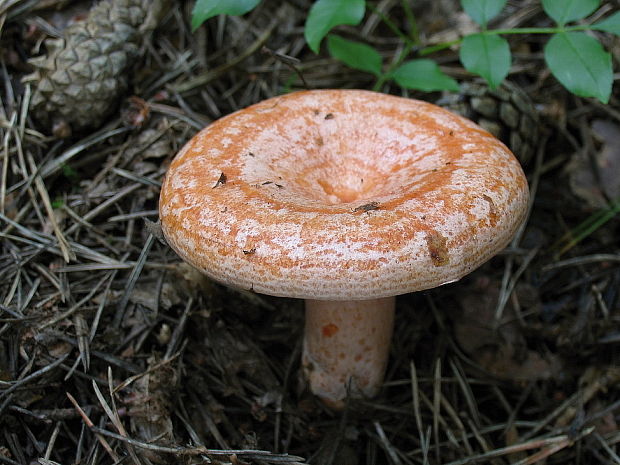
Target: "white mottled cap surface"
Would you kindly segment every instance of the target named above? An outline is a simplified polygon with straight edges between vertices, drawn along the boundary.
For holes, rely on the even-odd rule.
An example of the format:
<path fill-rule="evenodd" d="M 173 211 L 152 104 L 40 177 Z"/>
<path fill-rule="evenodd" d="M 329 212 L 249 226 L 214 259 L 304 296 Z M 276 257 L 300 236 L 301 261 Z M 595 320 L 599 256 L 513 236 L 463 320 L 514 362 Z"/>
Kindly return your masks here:
<path fill-rule="evenodd" d="M 525 217 L 528 194 L 527 182 L 518 161 L 502 143 L 470 121 L 426 102 L 357 90 L 318 90 L 293 93 L 269 99 L 220 119 L 198 133 L 174 159 L 166 175 L 160 195 L 160 215 L 163 231 L 171 247 L 185 260 L 221 283 L 271 295 L 330 300 L 360 300 L 390 296 L 434 287 L 461 278 L 505 247 Z"/>

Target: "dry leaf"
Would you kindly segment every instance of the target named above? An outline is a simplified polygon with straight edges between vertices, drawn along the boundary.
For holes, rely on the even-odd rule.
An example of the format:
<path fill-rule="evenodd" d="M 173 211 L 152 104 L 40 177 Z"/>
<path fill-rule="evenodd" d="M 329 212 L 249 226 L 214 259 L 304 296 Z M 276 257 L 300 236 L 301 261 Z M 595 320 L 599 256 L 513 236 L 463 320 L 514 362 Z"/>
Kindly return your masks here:
<path fill-rule="evenodd" d="M 597 155 L 596 160 L 601 187 L 605 195 L 610 199 L 620 199 L 620 127 L 616 124 L 606 120 L 594 120 L 592 124 L 592 130 L 595 137 L 603 144 L 600 151 Z"/>
<path fill-rule="evenodd" d="M 165 363 L 138 379 L 131 385 L 133 398 L 132 404 L 129 410 L 132 431 L 143 441 L 148 443 L 155 441 L 160 444 L 171 444 L 175 442 L 172 420 L 171 421 L 173 402 L 177 387 L 178 375 L 176 368 L 171 363 Z M 168 463 L 165 458 L 152 451 L 140 451 L 144 456 L 156 463 Z M 155 357 L 149 357 L 148 366 L 153 367 L 161 361 Z"/>
<path fill-rule="evenodd" d="M 615 200 L 620 198 L 620 147 L 620 127 L 614 123 L 601 119 L 592 121 L 592 133 L 601 146 L 592 161 L 586 153 L 576 153 L 567 168 L 572 192 L 578 197 L 587 202 L 591 208 L 597 209 L 606 207 L 609 200 Z"/>

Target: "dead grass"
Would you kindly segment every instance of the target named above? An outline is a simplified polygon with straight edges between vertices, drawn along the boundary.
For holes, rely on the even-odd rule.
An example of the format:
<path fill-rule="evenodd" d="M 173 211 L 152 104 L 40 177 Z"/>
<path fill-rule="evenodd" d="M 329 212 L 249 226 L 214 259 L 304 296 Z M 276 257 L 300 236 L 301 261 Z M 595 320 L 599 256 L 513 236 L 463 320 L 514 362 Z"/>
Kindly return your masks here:
<path fill-rule="evenodd" d="M 18 1 L 0 7 L 2 103 L 0 117 L 0 464 L 56 463 L 373 464 L 619 464 L 620 366 L 620 249 L 616 216 L 559 256 L 555 244 L 595 210 L 571 190 L 566 166 L 579 153 L 595 158 L 602 145 L 589 131 L 594 118 L 620 125 L 616 97 L 607 108 L 566 94 L 541 68 L 537 42 L 523 40 L 512 80 L 521 83 L 537 104 L 545 124 L 536 159 L 526 167 L 533 194 L 530 221 L 504 253 L 462 281 L 438 289 L 399 298 L 396 330 L 385 388 L 378 398 L 352 402 L 342 414 L 330 412 L 305 391 L 298 377 L 302 315 L 300 302 L 228 290 L 202 277 L 183 264 L 160 239 L 156 222 L 159 185 L 170 159 L 190 136 L 210 121 L 262 99 L 303 86 L 291 62 L 311 87 L 372 87 L 370 78 L 305 49 L 302 33 L 304 0 L 267 1 L 247 17 L 215 20 L 192 35 L 188 27 L 189 1 L 171 11 L 147 44 L 131 95 L 105 126 L 63 141 L 47 134 L 28 114 L 31 89 L 20 84 L 33 43 L 20 40 L 46 10 L 33 10 L 33 2 Z M 373 14 L 360 29 L 344 28 L 345 34 L 363 37 L 392 56 L 399 43 Z M 418 25 L 432 33 L 445 32 L 457 22 L 451 10 L 439 20 L 421 11 Z M 524 8 L 509 9 L 506 24 L 538 20 L 533 1 Z M 466 79 L 453 51 L 439 57 L 448 73 Z M 377 5 L 387 14 L 398 15 L 398 2 L 384 0 Z M 300 63 L 278 58 L 277 54 L 298 58 Z"/>

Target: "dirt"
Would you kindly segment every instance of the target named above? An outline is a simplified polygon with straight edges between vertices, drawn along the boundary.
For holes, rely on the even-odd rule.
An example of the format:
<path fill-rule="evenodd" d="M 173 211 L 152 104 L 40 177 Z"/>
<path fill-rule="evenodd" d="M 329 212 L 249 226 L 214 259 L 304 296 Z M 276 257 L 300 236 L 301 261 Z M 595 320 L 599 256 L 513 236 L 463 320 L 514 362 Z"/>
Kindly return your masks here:
<path fill-rule="evenodd" d="M 92 2 L 18 0 L 0 5 L 0 140 L 0 464 L 212 463 L 217 464 L 409 464 L 538 463 L 561 464 L 620 463 L 620 260 L 618 142 L 620 115 L 617 84 L 608 106 L 569 94 L 543 67 L 541 36 L 520 36 L 510 39 L 516 59 L 508 79 L 531 99 L 541 121 L 533 158 L 524 164 L 533 197 L 525 227 L 502 253 L 460 281 L 430 290 L 398 297 L 395 331 L 385 383 L 377 398 L 350 400 L 343 411 L 332 411 L 306 390 L 300 371 L 303 304 L 299 301 L 225 288 L 186 266 L 166 244 L 157 225 L 159 188 L 167 166 L 186 141 L 207 123 L 265 98 L 304 88 L 373 88 L 373 76 L 347 68 L 323 51 L 315 56 L 304 43 L 303 26 L 309 0 L 266 1 L 244 17 L 214 18 L 193 33 L 190 28 L 191 2 L 181 1 L 165 14 L 152 34 L 145 37 L 129 88 L 104 124 L 81 131 L 52 130 L 29 114 L 28 104 L 32 89 L 21 81 L 32 69 L 27 59 L 47 51 L 44 39 L 62 32 L 68 20 L 83 20 Z M 424 40 L 446 40 L 473 27 L 452 1 L 442 1 L 413 9 Z M 400 41 L 372 10 L 359 27 L 339 27 L 338 34 L 376 46 L 388 60 L 399 54 Z M 511 2 L 496 26 L 541 26 L 546 21 L 537 1 Z M 431 55 L 458 82 L 476 81 L 459 65 L 457 48 Z M 400 28 L 408 28 L 399 1 L 384 1 L 374 4 Z M 442 94 L 406 91 L 388 83 L 381 91 L 436 102 Z M 617 60 L 619 39 L 601 34 L 601 40 Z M 428 241 L 443 265 L 443 241 Z M 382 206 L 368 204 L 357 208 L 363 213 Z M 216 186 L 227 182 L 223 172 Z M 606 11 L 619 9 L 610 1 Z"/>

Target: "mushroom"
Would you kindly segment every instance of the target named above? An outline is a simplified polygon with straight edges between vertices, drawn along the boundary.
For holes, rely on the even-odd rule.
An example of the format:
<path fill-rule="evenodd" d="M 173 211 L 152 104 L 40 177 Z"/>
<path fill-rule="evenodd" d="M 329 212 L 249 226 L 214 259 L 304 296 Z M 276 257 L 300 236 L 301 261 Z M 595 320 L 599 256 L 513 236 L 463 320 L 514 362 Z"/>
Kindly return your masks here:
<path fill-rule="evenodd" d="M 517 160 L 501 142 L 470 121 L 426 102 L 360 90 L 316 90 L 298 92 L 271 98 L 217 120 L 193 137 L 173 160 L 163 182 L 160 199 L 160 220 L 167 242 L 186 261 L 220 283 L 265 294 L 305 299 L 306 316 L 302 366 L 311 390 L 330 406 L 341 407 L 346 396 L 373 397 L 383 383 L 393 326 L 396 295 L 437 287 L 466 275 L 505 247 L 525 218 L 528 195 L 527 181 Z"/>

